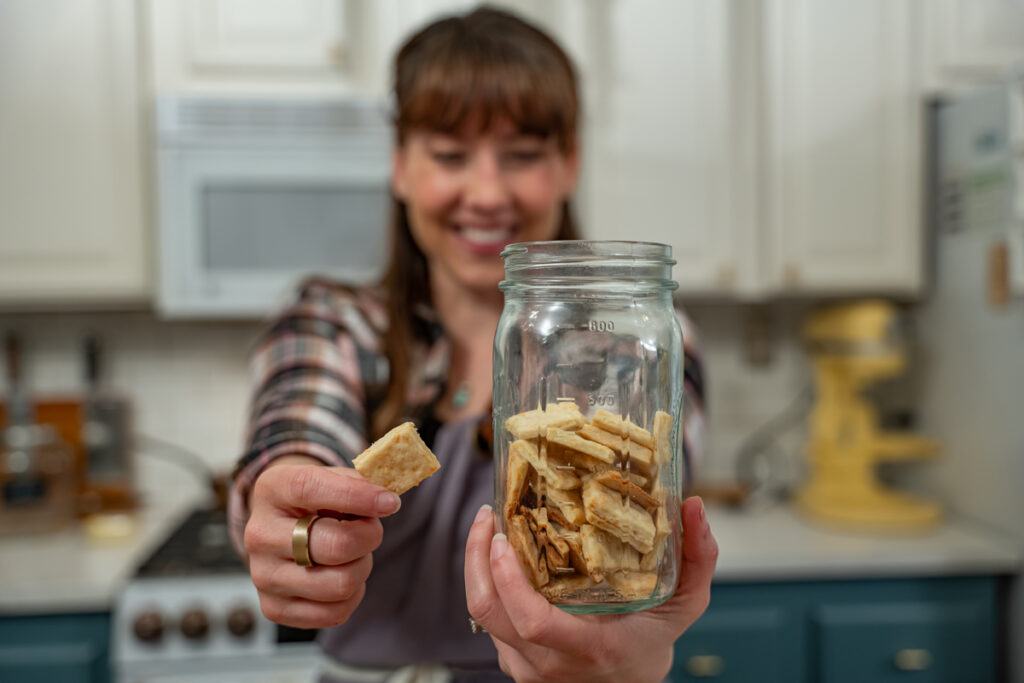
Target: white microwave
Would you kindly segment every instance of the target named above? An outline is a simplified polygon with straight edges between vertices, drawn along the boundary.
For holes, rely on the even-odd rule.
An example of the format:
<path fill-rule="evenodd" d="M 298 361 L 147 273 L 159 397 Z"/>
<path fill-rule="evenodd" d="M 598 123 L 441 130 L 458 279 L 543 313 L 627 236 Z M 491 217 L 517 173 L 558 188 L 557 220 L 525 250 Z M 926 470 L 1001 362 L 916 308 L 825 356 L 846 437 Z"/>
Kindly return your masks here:
<path fill-rule="evenodd" d="M 315 273 L 356 285 L 380 279 L 385 265 L 388 238 L 390 131 L 382 101 L 271 100 L 177 97 L 157 100 L 157 154 L 158 310 L 164 318 L 263 318 L 285 303 L 300 280 Z"/>

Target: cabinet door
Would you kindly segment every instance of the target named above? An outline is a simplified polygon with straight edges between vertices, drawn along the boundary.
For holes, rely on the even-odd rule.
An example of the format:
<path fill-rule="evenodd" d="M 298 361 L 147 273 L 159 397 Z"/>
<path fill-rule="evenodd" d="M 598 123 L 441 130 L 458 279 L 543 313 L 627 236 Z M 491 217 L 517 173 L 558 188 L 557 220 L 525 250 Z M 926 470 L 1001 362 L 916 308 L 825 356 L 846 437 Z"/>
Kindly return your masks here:
<path fill-rule="evenodd" d="M 594 2 L 587 5 L 588 36 L 581 50 L 586 101 L 583 181 L 580 197 L 583 233 L 590 239 L 647 240 L 671 244 L 677 264 L 673 273 L 683 293 L 729 292 L 741 287 L 750 272 L 745 257 L 754 253 L 743 239 L 745 224 L 739 200 L 746 196 L 737 158 L 742 142 L 736 128 L 742 111 L 732 94 L 742 89 L 731 53 L 734 18 L 733 4 L 692 0 L 654 0 L 641 3 Z"/>
<path fill-rule="evenodd" d="M 770 604 L 767 600 L 745 607 L 717 607 L 713 596 L 711 608 L 675 643 L 673 666 L 669 679 L 675 683 L 709 680 L 724 683 L 746 683 L 752 681 L 763 683 L 794 683 L 803 679 L 803 666 L 804 655 L 801 648 L 800 635 L 787 609 L 783 605 Z"/>
<path fill-rule="evenodd" d="M 916 39 L 920 23 L 920 5 L 915 1 L 771 0 L 764 5 L 765 158 L 763 181 L 767 238 L 766 285 L 769 291 L 855 294 L 865 292 L 916 294 L 921 284 L 922 221 L 920 213 L 923 168 L 922 141 L 924 107 L 920 85 L 919 51 Z"/>
<path fill-rule="evenodd" d="M 31 681 L 35 683 L 102 683 L 110 680 L 109 651 L 110 618 L 106 613 L 45 616 L 24 616 L 0 618 L 0 681 Z"/>
<path fill-rule="evenodd" d="M 995 636 L 991 611 L 983 602 L 938 600 L 934 602 L 899 602 L 847 605 L 822 605 L 813 616 L 818 644 L 819 678 L 823 683 L 856 683 L 869 680 L 878 683 L 898 683 L 902 681 L 925 683 L 989 683 L 995 679 L 992 651 Z"/>
<path fill-rule="evenodd" d="M 147 228 L 142 201 L 143 173 L 140 159 L 139 102 L 136 86 L 135 4 L 130 0 L 10 0 L 0 5 L 0 305 L 34 302 L 61 303 L 77 301 L 141 301 L 151 292 L 146 256 Z"/>
<path fill-rule="evenodd" d="M 362 4 L 342 0 L 151 0 L 148 4 L 148 38 L 154 71 L 153 85 L 157 92 L 260 92 L 276 94 L 300 91 L 320 91 L 326 94 L 336 94 L 366 86 L 365 47 L 372 37 L 360 30 Z"/>
<path fill-rule="evenodd" d="M 924 49 L 929 90 L 941 91 L 961 85 L 991 80 L 994 76 L 1003 75 L 1011 65 L 1024 61 L 1024 5 L 1017 0 L 930 0 L 924 4 Z"/>

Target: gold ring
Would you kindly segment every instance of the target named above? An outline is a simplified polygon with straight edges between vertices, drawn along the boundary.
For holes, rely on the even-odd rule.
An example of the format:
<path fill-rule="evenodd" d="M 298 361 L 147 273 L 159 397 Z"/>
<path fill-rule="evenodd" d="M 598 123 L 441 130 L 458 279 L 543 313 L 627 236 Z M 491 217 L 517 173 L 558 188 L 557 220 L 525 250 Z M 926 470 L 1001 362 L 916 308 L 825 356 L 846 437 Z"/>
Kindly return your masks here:
<path fill-rule="evenodd" d="M 293 529 L 292 536 L 292 555 L 297 565 L 304 567 L 310 567 L 316 564 L 311 558 L 309 550 L 309 534 L 312 526 L 315 521 L 320 518 L 319 515 L 311 514 L 298 519 Z"/>

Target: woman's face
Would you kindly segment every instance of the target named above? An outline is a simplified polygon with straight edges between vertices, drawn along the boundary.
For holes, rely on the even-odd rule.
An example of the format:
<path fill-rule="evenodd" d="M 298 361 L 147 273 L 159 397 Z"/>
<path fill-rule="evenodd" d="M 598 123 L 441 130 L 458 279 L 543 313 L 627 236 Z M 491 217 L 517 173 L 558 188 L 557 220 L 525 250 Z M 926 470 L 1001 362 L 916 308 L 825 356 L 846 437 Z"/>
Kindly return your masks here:
<path fill-rule="evenodd" d="M 561 221 L 563 203 L 575 189 L 578 173 L 578 157 L 575 151 L 565 154 L 553 140 L 520 133 L 509 121 L 499 121 L 484 131 L 447 134 L 424 130 L 412 131 L 393 157 L 393 191 L 405 205 L 413 237 L 428 260 L 433 278 L 442 277 L 454 285 L 480 291 L 494 291 L 504 275 L 500 251 L 509 243 L 554 239 Z"/>

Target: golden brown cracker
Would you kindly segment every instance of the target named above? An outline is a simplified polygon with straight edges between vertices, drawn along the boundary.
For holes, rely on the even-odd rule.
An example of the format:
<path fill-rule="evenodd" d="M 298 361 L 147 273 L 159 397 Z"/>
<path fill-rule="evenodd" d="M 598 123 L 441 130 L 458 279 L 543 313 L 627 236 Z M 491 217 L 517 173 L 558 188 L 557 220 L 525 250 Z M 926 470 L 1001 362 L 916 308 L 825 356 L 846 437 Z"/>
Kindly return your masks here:
<path fill-rule="evenodd" d="M 581 527 L 580 534 L 583 557 L 591 576 L 597 581 L 601 581 L 608 572 L 626 570 L 635 571 L 639 570 L 639 555 L 636 550 L 613 535 L 604 531 L 593 525 L 588 524 Z"/>
<path fill-rule="evenodd" d="M 612 534 L 631 545 L 641 553 L 651 552 L 654 546 L 655 524 L 650 514 L 639 505 L 627 498 L 623 500 L 623 496 L 592 479 L 583 487 L 583 496 L 585 514 L 588 522 Z"/>
<path fill-rule="evenodd" d="M 546 432 L 546 437 L 549 443 L 559 445 L 566 449 L 581 453 L 591 458 L 610 464 L 615 463 L 616 459 L 615 453 L 611 448 L 581 437 L 574 432 L 556 428 L 549 428 Z"/>
<path fill-rule="evenodd" d="M 571 597 L 575 594 L 594 586 L 595 582 L 590 576 L 582 575 L 571 575 L 567 576 L 562 576 L 552 577 L 549 583 L 540 590 L 541 594 L 550 601 L 563 600 Z"/>
<path fill-rule="evenodd" d="M 594 415 L 591 420 L 594 425 L 604 430 L 613 434 L 622 435 L 623 431 L 624 421 L 622 417 L 613 414 L 607 410 L 599 409 Z M 630 421 L 627 427 L 628 438 L 649 449 L 654 449 L 654 444 L 651 433 L 635 424 Z"/>
<path fill-rule="evenodd" d="M 668 463 L 671 459 L 671 437 L 673 420 L 672 416 L 663 411 L 657 411 L 655 415 L 653 430 L 654 446 L 654 457 L 655 461 L 659 466 Z"/>
<path fill-rule="evenodd" d="M 516 414 L 506 419 L 505 427 L 515 438 L 528 440 L 535 439 L 542 435 L 550 428 L 557 428 L 573 430 L 577 429 L 583 425 L 585 421 L 577 406 L 573 402 L 549 403 L 545 410 L 537 409 Z"/>
<path fill-rule="evenodd" d="M 506 490 L 505 513 L 506 518 L 510 517 L 519 506 L 528 484 L 531 467 L 526 459 L 519 452 L 511 452 L 508 461 L 508 469 L 506 481 Z"/>
<path fill-rule="evenodd" d="M 635 600 L 649 598 L 654 591 L 658 582 L 658 574 L 651 572 L 618 571 L 605 574 L 605 579 L 611 587 L 617 591 L 627 600 Z"/>
<path fill-rule="evenodd" d="M 580 479 L 572 472 L 561 470 L 554 466 L 551 460 L 547 458 L 542 459 L 537 446 L 530 441 L 516 440 L 509 447 L 510 455 L 517 454 L 524 458 L 551 486 L 561 489 L 568 489 L 579 488 L 581 484 Z"/>
<path fill-rule="evenodd" d="M 370 482 L 389 489 L 397 494 L 401 494 L 416 486 L 439 469 L 440 465 L 436 457 L 423 441 L 412 422 L 406 422 L 390 430 L 353 460 L 353 467 Z"/>
<path fill-rule="evenodd" d="M 593 480 L 620 493 L 625 493 L 634 501 L 646 509 L 649 513 L 653 513 L 660 505 L 659 501 L 634 483 L 621 472 L 616 470 L 609 470 L 594 475 Z"/>
<path fill-rule="evenodd" d="M 514 515 L 508 521 L 508 539 L 528 578 L 535 587 L 540 587 L 548 583 L 549 579 L 546 564 L 542 560 L 538 546 L 525 517 L 521 515 Z"/>
<path fill-rule="evenodd" d="M 579 489 L 567 490 L 548 488 L 545 495 L 549 509 L 557 508 L 563 519 L 567 522 L 566 526 L 571 526 L 575 528 L 586 521 L 582 500 Z"/>

